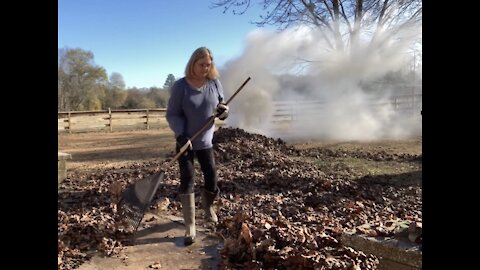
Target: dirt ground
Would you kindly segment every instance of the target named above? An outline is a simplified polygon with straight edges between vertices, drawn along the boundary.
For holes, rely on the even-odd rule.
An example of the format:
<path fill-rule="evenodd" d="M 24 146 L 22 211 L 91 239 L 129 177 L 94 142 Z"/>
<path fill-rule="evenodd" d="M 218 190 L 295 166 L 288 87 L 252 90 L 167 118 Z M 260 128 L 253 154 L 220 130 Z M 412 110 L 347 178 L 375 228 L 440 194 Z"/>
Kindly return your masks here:
<path fill-rule="evenodd" d="M 183 243 L 184 226 L 181 218 L 165 214 L 156 214 L 147 212 L 143 223 L 135 235 L 134 245 L 126 247 L 124 251 L 119 255 L 109 257 L 105 257 L 98 254 L 93 256 L 91 260 L 81 265 L 78 270 L 97 270 L 104 269 L 127 270 L 160 269 L 215 269 L 220 259 L 219 253 L 217 251 L 220 247 L 218 238 L 202 227 L 197 225 L 197 240 L 192 246 L 185 247 Z"/>
<path fill-rule="evenodd" d="M 217 237 L 201 226 L 197 226 L 197 236 L 200 241 L 191 247 L 184 247 L 182 242 L 184 229 L 181 218 L 160 214 L 156 215 L 151 213 L 146 219 L 153 220 L 139 229 L 135 245 L 128 248 L 127 252 L 121 257 L 103 257 L 99 255 L 94 256 L 90 261 L 81 265 L 80 269 L 84 270 L 103 269 L 123 269 L 127 270 L 154 269 L 214 269 L 219 259 L 216 251 L 220 242 Z M 174 145 L 173 133 L 168 129 L 159 129 L 109 132 L 63 133 L 58 133 L 58 151 L 72 154 L 72 159 L 67 162 L 67 175 L 77 172 L 95 171 L 100 169 L 104 170 L 110 168 L 114 170 L 137 163 L 156 161 L 160 163 L 173 153 Z M 330 149 L 341 150 L 376 152 L 383 151 L 391 153 L 421 155 L 421 137 L 397 141 L 387 140 L 371 142 L 357 142 L 315 141 L 291 142 L 291 144 L 300 149 L 323 147 Z M 379 166 L 382 166 L 381 162 L 373 162 L 369 165 L 351 163 L 351 166 L 357 166 L 357 169 L 375 173 Z M 408 168 L 383 166 L 380 170 L 411 170 Z"/>
<path fill-rule="evenodd" d="M 158 160 L 163 160 L 165 156 L 172 152 L 174 145 L 173 133 L 168 128 L 163 129 L 141 130 L 129 131 L 107 132 L 96 132 L 74 133 L 70 134 L 66 133 L 58 133 L 58 151 L 68 153 L 72 155 L 72 159 L 68 162 L 68 171 L 85 170 L 94 170 L 98 168 L 116 168 L 138 162 Z"/>
<path fill-rule="evenodd" d="M 64 133 L 58 133 L 58 151 L 68 153 L 72 155 L 72 159 L 68 163 L 68 170 L 72 171 L 81 170 L 94 170 L 98 168 L 116 168 L 139 162 L 150 161 L 163 161 L 167 156 L 172 155 L 175 142 L 171 130 L 167 128 L 162 129 L 142 130 L 108 132 Z M 333 141 L 312 141 L 296 141 L 286 142 L 298 148 L 303 149 L 321 147 L 325 147 L 331 149 L 347 149 L 351 151 L 383 151 L 400 154 L 405 153 L 420 155 L 422 152 L 421 143 L 421 137 L 401 140 L 384 140 L 368 142 L 352 141 L 345 142 Z"/>

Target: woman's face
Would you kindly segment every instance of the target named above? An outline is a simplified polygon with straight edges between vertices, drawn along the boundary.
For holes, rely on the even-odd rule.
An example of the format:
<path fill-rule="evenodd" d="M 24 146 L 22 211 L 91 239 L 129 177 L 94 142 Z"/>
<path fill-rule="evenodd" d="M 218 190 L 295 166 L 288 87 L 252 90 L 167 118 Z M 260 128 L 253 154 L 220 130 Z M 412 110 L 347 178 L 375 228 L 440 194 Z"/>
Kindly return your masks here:
<path fill-rule="evenodd" d="M 207 56 L 198 60 L 194 65 L 194 72 L 195 76 L 199 78 L 203 78 L 207 77 L 208 74 L 212 64 L 212 61 L 209 59 L 211 58 Z"/>

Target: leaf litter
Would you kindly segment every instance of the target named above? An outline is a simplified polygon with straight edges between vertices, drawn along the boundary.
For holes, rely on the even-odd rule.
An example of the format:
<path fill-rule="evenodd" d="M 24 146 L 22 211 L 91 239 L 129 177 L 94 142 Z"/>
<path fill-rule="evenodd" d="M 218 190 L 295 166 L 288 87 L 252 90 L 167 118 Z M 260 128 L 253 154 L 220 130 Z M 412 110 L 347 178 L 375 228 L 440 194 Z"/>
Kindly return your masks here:
<path fill-rule="evenodd" d="M 220 251 L 221 259 L 217 269 L 377 269 L 379 262 L 377 257 L 342 244 L 340 237 L 343 233 L 390 237 L 405 236 L 408 240 L 421 246 L 422 200 L 422 187 L 416 181 L 403 185 L 390 181 L 391 175 L 363 176 L 346 166 L 318 166 L 319 162 L 328 162 L 330 158 L 343 157 L 359 158 L 376 161 L 392 161 L 421 165 L 421 155 L 389 153 L 385 151 L 355 151 L 319 147 L 306 149 L 298 149 L 281 140 L 247 132 L 237 128 L 221 128 L 215 132 L 214 147 L 221 194 L 215 205 L 219 216 L 219 222 L 214 229 L 223 241 Z M 125 186 L 157 172 L 159 162 L 151 161 L 86 173 L 76 172 L 63 182 L 58 197 L 58 269 L 75 269 L 92 257 L 95 252 L 100 252 L 106 256 L 124 256 L 125 247 L 131 245 L 132 231 L 126 228 L 116 207 L 121 191 Z M 177 167 L 166 168 L 166 175 L 153 200 L 150 210 L 181 216 L 181 206 L 177 197 L 179 181 Z M 196 167 L 196 187 L 203 185 L 200 170 Z M 198 187 L 196 197 L 200 198 Z"/>

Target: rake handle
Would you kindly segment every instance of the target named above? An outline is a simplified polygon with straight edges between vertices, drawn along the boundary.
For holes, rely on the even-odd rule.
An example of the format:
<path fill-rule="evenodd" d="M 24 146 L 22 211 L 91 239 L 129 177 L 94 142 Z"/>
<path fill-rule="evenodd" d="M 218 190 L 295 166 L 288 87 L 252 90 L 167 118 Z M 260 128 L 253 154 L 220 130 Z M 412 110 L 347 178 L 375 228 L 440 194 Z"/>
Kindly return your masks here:
<path fill-rule="evenodd" d="M 233 98 L 238 94 L 249 81 L 251 78 L 252 77 L 248 77 L 244 82 L 236 91 L 227 101 L 226 104 L 227 106 Z"/>
<path fill-rule="evenodd" d="M 210 116 L 206 123 L 196 132 L 194 134 L 190 139 L 192 141 L 195 139 L 204 131 L 214 122 L 216 115 L 211 115 L 213 116 Z M 249 81 L 252 77 L 248 77 L 243 83 L 227 101 L 225 104 L 228 105 L 232 100 L 244 87 Z M 169 161 L 167 165 L 169 166 L 174 162 L 179 159 L 181 155 L 185 152 L 188 147 L 185 144 L 174 157 Z"/>

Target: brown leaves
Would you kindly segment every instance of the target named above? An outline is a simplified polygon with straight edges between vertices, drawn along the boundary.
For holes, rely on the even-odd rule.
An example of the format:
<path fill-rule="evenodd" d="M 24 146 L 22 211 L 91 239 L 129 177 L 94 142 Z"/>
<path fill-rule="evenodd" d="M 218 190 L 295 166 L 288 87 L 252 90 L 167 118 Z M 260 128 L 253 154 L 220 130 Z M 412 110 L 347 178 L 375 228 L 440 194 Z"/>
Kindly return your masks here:
<path fill-rule="evenodd" d="M 123 187 L 121 183 L 117 181 L 111 183 L 108 189 L 112 197 L 112 203 L 113 201 L 116 205 L 120 200 L 121 196 L 121 194 Z"/>
<path fill-rule="evenodd" d="M 108 256 L 119 254 L 123 247 L 122 239 L 125 239 L 126 232 L 122 231 L 116 226 L 118 217 L 116 213 L 116 204 L 112 203 L 112 196 L 118 194 L 119 182 L 107 182 L 103 183 L 99 180 L 98 175 L 90 175 L 87 179 L 89 184 L 83 183 L 72 187 L 59 193 L 58 210 L 58 257 L 59 269 L 72 269 L 91 257 L 94 251 L 99 251 Z"/>
<path fill-rule="evenodd" d="M 247 245 L 248 243 L 248 245 L 252 243 L 252 234 L 246 223 L 242 223 L 242 225 L 240 235 L 240 239 L 244 240 Z"/>
<path fill-rule="evenodd" d="M 394 237 L 401 226 L 406 240 L 421 243 L 421 224 L 422 214 L 421 187 L 395 187 L 373 181 L 366 177 L 360 182 L 357 174 L 344 164 L 335 160 L 336 157 L 357 157 L 383 161 L 392 160 L 402 161 L 415 160 L 420 157 L 405 155 L 395 156 L 384 152 L 371 153 L 354 150 L 333 150 L 318 148 L 300 151 L 288 146 L 285 142 L 260 135 L 248 133 L 240 129 L 220 128 L 214 135 L 214 148 L 221 193 L 216 203 L 219 208 L 219 221 L 216 230 L 224 239 L 220 269 L 377 269 L 378 258 L 345 246 L 338 240 L 345 230 L 359 234 Z M 156 172 L 158 163 L 139 163 L 120 170 L 106 170 L 102 173 L 74 176 L 63 184 L 67 191 L 59 195 L 58 227 L 59 239 L 58 255 L 59 269 L 72 269 L 88 259 L 88 251 L 98 249 L 109 257 L 121 251 L 121 247 L 128 244 L 124 237 L 130 233 L 121 230 L 115 206 L 115 199 L 121 187 Z M 152 208 L 158 211 L 169 211 L 180 216 L 179 203 L 175 198 L 179 184 L 178 168 L 174 167 L 163 181 L 152 203 Z M 309 156 L 315 156 L 317 164 L 304 161 Z M 198 174 L 196 186 L 203 184 L 202 176 Z M 150 268 L 162 266 L 153 263 Z"/>
<path fill-rule="evenodd" d="M 311 269 L 315 268 L 330 269 L 376 269 L 379 260 L 373 256 L 367 256 L 343 245 L 338 239 L 346 230 L 369 235 L 393 236 L 394 231 L 383 222 L 397 215 L 404 218 L 416 213 L 416 218 L 421 218 L 421 201 L 419 197 L 412 197 L 408 188 L 395 188 L 359 182 L 355 179 L 356 175 L 349 167 L 339 163 L 334 164 L 331 171 L 322 171 L 308 163 L 301 162 L 291 157 L 309 154 L 311 150 L 300 152 L 289 149 L 285 144 L 262 136 L 246 133 L 238 129 L 222 129 L 216 132 L 216 159 L 224 161 L 218 165 L 222 180 L 219 183 L 226 199 L 222 207 L 225 223 L 218 224 L 218 230 L 226 236 L 228 244 L 223 251 L 226 261 L 222 264 L 247 267 L 250 259 L 254 258 L 265 268 L 282 266 L 288 269 Z M 368 153 L 323 151 L 319 148 L 316 153 L 320 162 L 325 158 L 354 156 L 375 160 L 389 160 L 393 157 L 381 152 L 377 155 Z M 247 246 L 241 247 L 242 243 L 237 241 L 246 223 L 252 234 L 253 253 L 251 257 L 239 254 L 248 250 Z M 234 226 L 229 216 L 251 212 L 252 214 L 243 218 Z M 410 160 L 416 157 L 396 156 L 396 159 Z M 416 209 L 415 213 L 405 209 Z"/>
<path fill-rule="evenodd" d="M 161 263 L 157 261 L 147 267 L 154 269 L 160 269 L 162 267 Z"/>

